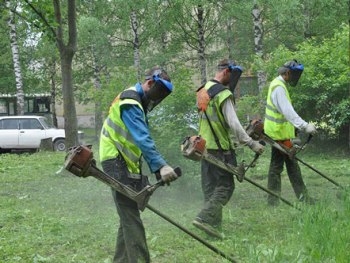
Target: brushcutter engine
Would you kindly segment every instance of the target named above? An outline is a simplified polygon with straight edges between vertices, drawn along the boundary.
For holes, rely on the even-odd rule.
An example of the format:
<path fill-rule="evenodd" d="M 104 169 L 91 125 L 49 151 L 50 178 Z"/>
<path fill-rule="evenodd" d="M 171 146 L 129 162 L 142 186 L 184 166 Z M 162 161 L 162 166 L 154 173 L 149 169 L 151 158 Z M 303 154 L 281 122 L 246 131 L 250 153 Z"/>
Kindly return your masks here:
<path fill-rule="evenodd" d="M 181 145 L 181 151 L 184 157 L 195 161 L 199 161 L 202 159 L 205 152 L 206 146 L 206 141 L 200 136 L 194 135 L 196 136 L 189 136 L 185 138 Z"/>
<path fill-rule="evenodd" d="M 87 172 L 91 165 L 95 165 L 97 163 L 96 162 L 93 158 L 93 154 L 91 149 L 92 145 L 83 146 L 85 145 L 81 145 L 79 146 L 73 147 L 69 149 L 68 153 L 65 160 L 65 168 L 69 171 L 75 175 L 79 177 L 86 177 L 90 175 Z"/>
<path fill-rule="evenodd" d="M 241 182 L 243 181 L 245 172 L 244 165 L 243 161 L 239 166 L 235 166 L 231 164 L 227 163 L 221 159 L 207 152 L 206 147 L 206 141 L 200 136 L 190 136 L 186 137 L 181 145 L 181 151 L 184 157 L 196 161 L 205 160 L 210 163 L 218 167 L 231 173 L 236 176 L 238 181 Z"/>
<path fill-rule="evenodd" d="M 260 119 L 252 119 L 249 124 L 246 128 L 246 131 L 249 136 L 254 140 L 258 140 L 257 141 L 262 139 L 264 134 L 264 125 L 262 120 Z"/>
<path fill-rule="evenodd" d="M 79 145 L 75 147 L 70 148 L 65 160 L 64 168 L 76 176 L 85 178 L 89 176 L 92 176 L 113 188 L 116 191 L 136 202 L 139 210 L 143 211 L 147 205 L 151 195 L 159 186 L 164 185 L 164 181 L 160 180 L 156 183 L 152 185 L 148 185 L 138 192 L 132 188 L 127 185 L 122 184 L 122 183 L 113 177 L 109 175 L 102 170 L 97 167 L 95 159 L 93 159 L 93 153 L 90 146 Z M 174 170 L 178 177 L 182 175 L 180 167 L 176 167 Z"/>

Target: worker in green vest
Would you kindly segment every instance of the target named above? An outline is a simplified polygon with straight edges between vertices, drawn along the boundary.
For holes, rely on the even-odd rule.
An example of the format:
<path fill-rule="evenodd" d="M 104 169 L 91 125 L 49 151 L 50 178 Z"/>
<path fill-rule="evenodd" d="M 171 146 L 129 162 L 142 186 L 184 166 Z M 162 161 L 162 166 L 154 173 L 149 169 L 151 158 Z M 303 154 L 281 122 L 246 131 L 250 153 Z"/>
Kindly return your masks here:
<path fill-rule="evenodd" d="M 141 169 L 141 157 L 145 160 L 148 165 L 151 172 L 159 175 L 161 180 L 167 184 L 176 179 L 177 175 L 172 167 L 171 168 L 157 150 L 154 142 L 150 135 L 147 118 L 147 113 L 150 111 L 172 92 L 173 86 L 167 73 L 162 69 L 157 66 L 146 72 L 145 81 L 125 90 L 118 95 L 113 102 L 110 108 L 108 116 L 104 122 L 101 133 L 99 154 L 102 167 L 105 172 L 116 179 L 123 184 L 128 186 L 136 191 L 140 191 L 149 184 L 147 176 L 143 175 Z M 116 248 L 113 263 L 133 263 L 140 262 L 145 263 L 150 262 L 150 256 L 146 241 L 145 231 L 136 202 L 117 192 L 112 190 L 114 200 L 120 220 L 117 236 Z"/>
<path fill-rule="evenodd" d="M 235 148 L 229 136 L 233 134 L 239 144 L 247 146 L 256 153 L 261 154 L 264 150 L 264 146 L 250 137 L 242 126 L 236 114 L 234 106 L 233 92 L 242 72 L 241 66 L 236 65 L 232 60 L 225 59 L 218 62 L 215 77 L 206 83 L 202 89 L 197 92 L 197 106 L 200 111 L 199 133 L 206 141 L 207 152 L 227 163 L 237 166 Z M 193 221 L 193 225 L 213 237 L 222 238 L 221 230 L 222 222 L 222 209 L 229 201 L 233 193 L 235 186 L 232 174 L 203 159 L 201 161 L 201 177 L 202 189 L 204 196 L 204 206 Z M 211 98 L 207 105 L 201 101 L 202 96 L 198 96 L 203 91 L 208 92 Z"/>
<path fill-rule="evenodd" d="M 298 63 L 295 59 L 286 63 L 278 69 L 279 76 L 272 81 L 269 87 L 266 103 L 264 126 L 264 133 L 287 148 L 292 148 L 292 139 L 296 137 L 295 128 L 302 130 L 308 134 L 312 135 L 316 133 L 316 129 L 314 125 L 303 120 L 295 111 L 292 105 L 287 86 L 296 86 L 304 69 L 303 65 Z M 301 201 L 312 204 L 315 201 L 309 195 L 303 180 L 298 162 L 294 159 L 290 159 L 288 156 L 272 146 L 271 153 L 271 158 L 268 176 L 268 189 L 278 194 L 281 194 L 281 174 L 283 170 L 284 164 L 286 164 L 287 173 L 297 198 Z M 268 204 L 273 206 L 278 205 L 279 199 L 272 195 L 268 195 Z"/>

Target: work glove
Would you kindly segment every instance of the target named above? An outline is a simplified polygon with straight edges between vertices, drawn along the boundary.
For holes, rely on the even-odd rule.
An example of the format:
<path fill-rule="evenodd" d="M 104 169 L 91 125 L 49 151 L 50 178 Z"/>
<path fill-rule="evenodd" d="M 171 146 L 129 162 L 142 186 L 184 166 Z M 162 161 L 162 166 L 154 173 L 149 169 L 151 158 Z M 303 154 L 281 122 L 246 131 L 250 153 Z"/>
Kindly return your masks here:
<path fill-rule="evenodd" d="M 317 132 L 315 125 L 311 123 L 308 123 L 305 128 L 305 132 L 312 135 L 316 134 Z"/>
<path fill-rule="evenodd" d="M 169 185 L 170 182 L 176 180 L 177 178 L 178 177 L 173 168 L 168 165 L 164 165 L 164 166 L 160 168 L 160 172 L 161 180 L 165 183 Z"/>
<path fill-rule="evenodd" d="M 256 141 L 253 140 L 249 147 L 250 147 L 251 150 L 260 155 L 264 152 L 265 149 L 264 144 L 263 146 L 260 142 Z"/>
<path fill-rule="evenodd" d="M 301 146 L 302 144 L 302 143 L 301 139 L 297 137 L 298 138 L 295 138 L 291 139 L 293 147 L 294 145 Z"/>

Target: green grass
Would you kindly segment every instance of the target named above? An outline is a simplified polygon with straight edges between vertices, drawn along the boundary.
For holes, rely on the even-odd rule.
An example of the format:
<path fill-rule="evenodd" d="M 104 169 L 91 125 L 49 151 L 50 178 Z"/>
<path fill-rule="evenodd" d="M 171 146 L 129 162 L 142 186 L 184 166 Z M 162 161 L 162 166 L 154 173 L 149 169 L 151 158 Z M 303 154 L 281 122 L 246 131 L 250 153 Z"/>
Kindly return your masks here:
<path fill-rule="evenodd" d="M 349 262 L 350 254 L 350 199 L 349 195 L 350 173 L 349 158 L 345 156 L 319 155 L 304 153 L 298 157 L 313 165 L 346 188 L 343 192 L 331 183 L 301 164 L 303 176 L 312 196 L 319 200 L 315 206 L 302 206 L 300 211 L 282 203 L 276 208 L 267 207 L 265 193 L 247 182 L 237 183 L 233 197 L 224 209 L 223 231 L 225 240 L 212 239 L 192 226 L 191 222 L 200 209 L 202 204 L 199 176 L 194 175 L 200 164 L 192 162 L 192 167 L 183 170 L 183 176 L 168 187 L 159 188 L 151 198 L 150 204 L 157 209 L 239 262 L 311 262 Z M 65 263 L 70 262 L 111 263 L 114 251 L 118 219 L 109 187 L 92 177 L 86 178 L 79 178 L 64 170 L 56 175 L 64 161 L 65 153 L 40 152 L 33 154 L 4 154 L 0 156 L 0 262 L 44 262 Z M 152 212 L 146 209 L 142 214 L 152 261 L 156 263 L 179 262 L 196 262 L 200 263 L 229 262 Z M 265 187 L 269 159 L 269 150 L 259 160 L 257 166 L 248 172 L 246 176 Z M 287 200 L 296 201 L 285 172 L 282 184 L 283 195 Z M 239 153 L 247 162 L 253 157 L 250 151 Z M 181 166 L 182 159 L 176 163 Z"/>

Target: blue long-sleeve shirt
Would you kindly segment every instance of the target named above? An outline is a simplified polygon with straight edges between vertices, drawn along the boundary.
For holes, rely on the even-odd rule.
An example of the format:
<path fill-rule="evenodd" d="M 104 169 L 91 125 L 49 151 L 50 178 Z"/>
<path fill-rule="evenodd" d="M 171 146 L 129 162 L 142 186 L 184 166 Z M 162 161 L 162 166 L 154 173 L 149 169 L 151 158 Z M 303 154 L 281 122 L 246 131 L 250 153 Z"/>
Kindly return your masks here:
<path fill-rule="evenodd" d="M 137 147 L 141 149 L 143 156 L 149 167 L 152 173 L 157 171 L 166 164 L 166 162 L 157 150 L 154 141 L 150 135 L 148 125 L 144 117 L 144 112 L 136 105 L 129 104 L 125 105 L 121 108 L 121 117 L 125 125 L 129 131 L 132 136 Z M 137 92 L 140 94 L 141 98 L 144 94 L 140 82 L 135 85 Z"/>

